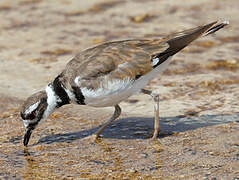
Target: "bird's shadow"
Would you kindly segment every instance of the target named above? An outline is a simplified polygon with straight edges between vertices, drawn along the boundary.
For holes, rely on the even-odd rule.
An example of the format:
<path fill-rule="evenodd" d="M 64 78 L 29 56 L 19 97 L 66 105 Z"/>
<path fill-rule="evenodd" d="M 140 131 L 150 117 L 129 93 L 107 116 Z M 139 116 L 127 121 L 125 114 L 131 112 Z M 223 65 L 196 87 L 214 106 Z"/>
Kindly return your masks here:
<path fill-rule="evenodd" d="M 238 119 L 239 114 L 234 114 L 232 115 L 213 115 L 191 116 L 180 116 L 160 118 L 160 125 L 162 133 L 160 137 L 168 136 L 173 134 L 175 132 L 182 132 L 195 129 L 219 124 L 223 124 L 231 122 L 239 122 Z M 146 139 L 152 134 L 154 125 L 154 118 L 132 117 L 126 117 L 128 118 L 123 118 L 116 121 L 106 129 L 104 131 L 101 135 L 105 138 L 126 139 Z M 75 132 L 62 133 L 52 135 L 48 135 L 40 139 L 36 144 L 48 144 L 60 142 L 72 142 L 78 139 L 81 139 L 95 133 L 100 126 L 85 130 Z"/>

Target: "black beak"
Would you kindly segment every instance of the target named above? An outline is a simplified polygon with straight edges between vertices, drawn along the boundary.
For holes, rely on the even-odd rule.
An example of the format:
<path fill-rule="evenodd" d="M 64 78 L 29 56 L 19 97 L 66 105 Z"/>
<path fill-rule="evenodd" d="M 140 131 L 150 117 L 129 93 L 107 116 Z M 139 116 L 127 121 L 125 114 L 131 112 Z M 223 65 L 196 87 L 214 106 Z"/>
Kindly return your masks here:
<path fill-rule="evenodd" d="M 24 146 L 27 146 L 31 135 L 32 133 L 33 128 L 32 130 L 32 128 L 28 128 L 25 133 L 24 137 L 24 141 L 23 142 Z"/>

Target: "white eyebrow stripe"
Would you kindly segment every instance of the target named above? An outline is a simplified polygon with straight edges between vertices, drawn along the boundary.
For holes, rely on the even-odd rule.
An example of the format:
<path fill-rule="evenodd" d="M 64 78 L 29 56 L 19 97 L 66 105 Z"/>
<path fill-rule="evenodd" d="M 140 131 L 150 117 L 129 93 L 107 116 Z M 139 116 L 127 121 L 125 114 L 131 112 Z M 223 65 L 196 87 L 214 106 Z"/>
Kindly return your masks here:
<path fill-rule="evenodd" d="M 40 102 L 39 100 L 38 102 L 32 105 L 27 109 L 26 108 L 25 114 L 31 113 L 32 112 L 39 106 Z"/>

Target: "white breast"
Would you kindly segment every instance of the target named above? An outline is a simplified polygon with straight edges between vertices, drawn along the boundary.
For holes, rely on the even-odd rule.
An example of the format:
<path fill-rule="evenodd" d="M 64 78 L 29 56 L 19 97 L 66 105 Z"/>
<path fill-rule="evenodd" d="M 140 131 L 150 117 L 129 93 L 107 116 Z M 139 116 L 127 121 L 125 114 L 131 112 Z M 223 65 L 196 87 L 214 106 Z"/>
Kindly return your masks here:
<path fill-rule="evenodd" d="M 101 87 L 95 90 L 85 88 L 81 88 L 82 94 L 84 95 L 85 99 L 85 103 L 88 105 L 96 107 L 102 107 L 113 106 L 128 98 L 130 96 L 136 93 L 137 93 L 146 86 L 149 82 L 151 80 L 159 73 L 163 72 L 169 64 L 171 60 L 171 56 L 170 59 L 167 60 L 145 75 L 141 77 L 135 81 L 128 78 L 122 79 L 124 80 L 117 79 L 110 81 L 103 80 L 101 83 Z"/>

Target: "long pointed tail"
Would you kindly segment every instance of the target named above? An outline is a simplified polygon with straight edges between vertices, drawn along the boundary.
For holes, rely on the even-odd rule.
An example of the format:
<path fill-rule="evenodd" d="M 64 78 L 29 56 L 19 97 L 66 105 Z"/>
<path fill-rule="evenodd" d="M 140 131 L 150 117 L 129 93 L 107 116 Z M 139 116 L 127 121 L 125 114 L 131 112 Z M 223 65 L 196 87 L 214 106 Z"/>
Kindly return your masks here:
<path fill-rule="evenodd" d="M 171 55 L 175 54 L 176 53 L 182 49 L 201 36 L 206 36 L 215 32 L 229 24 L 228 20 L 221 23 L 217 23 L 217 21 L 214 22 L 203 26 L 199 26 L 195 28 L 186 30 L 178 33 L 173 34 L 167 37 L 168 41 L 166 42 L 169 44 L 169 48 L 163 53 L 168 53 Z"/>
<path fill-rule="evenodd" d="M 217 24 L 212 27 L 208 30 L 207 29 L 206 33 L 203 35 L 206 36 L 215 32 L 219 30 L 224 27 L 224 26 L 229 25 L 229 21 L 224 21 L 224 22 Z"/>
<path fill-rule="evenodd" d="M 160 59 L 160 63 L 159 64 L 167 60 L 169 58 L 168 57 L 172 56 L 187 46 L 193 41 L 202 36 L 206 36 L 215 32 L 229 24 L 228 20 L 221 23 L 217 23 L 217 21 L 214 22 L 203 26 L 200 26 L 192 29 L 190 29 L 177 33 L 172 34 L 166 37 L 166 41 L 169 46 L 166 50 L 154 56 Z"/>

